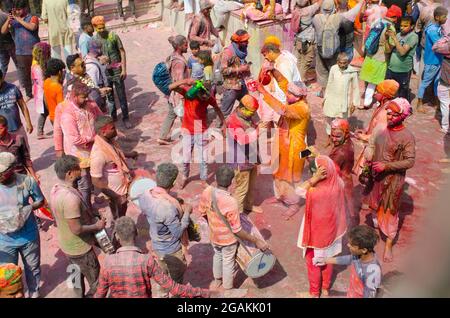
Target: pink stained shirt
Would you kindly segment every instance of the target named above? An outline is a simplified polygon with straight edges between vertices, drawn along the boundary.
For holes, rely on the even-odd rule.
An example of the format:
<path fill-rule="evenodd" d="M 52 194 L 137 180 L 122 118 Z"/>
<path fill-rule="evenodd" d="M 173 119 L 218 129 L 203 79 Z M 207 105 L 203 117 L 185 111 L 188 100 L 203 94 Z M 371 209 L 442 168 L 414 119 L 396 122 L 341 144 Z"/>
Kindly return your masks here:
<path fill-rule="evenodd" d="M 55 116 L 53 124 L 54 128 L 54 135 L 53 133 L 54 145 L 55 151 L 62 151 L 64 150 L 63 143 L 63 134 L 61 126 L 61 115 L 63 111 L 67 104 L 66 100 L 64 100 L 64 101 L 57 105 L 56 109 L 55 110 Z"/>
<path fill-rule="evenodd" d="M 80 159 L 80 168 L 88 168 L 90 165 L 90 153 L 95 137 L 94 121 L 99 116 L 103 114 L 95 103 L 88 101 L 87 106 L 83 109 L 76 106 L 76 105 L 69 101 L 62 111 L 60 119 L 60 124 L 63 137 L 63 145 L 65 154 L 74 156 Z"/>

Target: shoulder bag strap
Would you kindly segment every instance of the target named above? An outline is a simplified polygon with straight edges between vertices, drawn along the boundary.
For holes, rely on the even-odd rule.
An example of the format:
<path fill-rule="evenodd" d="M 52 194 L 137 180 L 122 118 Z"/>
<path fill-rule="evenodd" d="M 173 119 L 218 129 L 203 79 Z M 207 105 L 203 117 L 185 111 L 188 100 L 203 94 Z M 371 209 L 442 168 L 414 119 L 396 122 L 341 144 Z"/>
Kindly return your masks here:
<path fill-rule="evenodd" d="M 251 255 L 251 253 L 240 238 L 234 233 L 229 223 L 226 219 L 224 215 L 221 213 L 219 208 L 217 204 L 217 200 L 215 190 L 213 187 L 211 193 L 212 197 L 212 201 L 211 199 L 212 205 L 211 210 L 215 212 L 227 227 L 230 231 L 232 234 L 237 240 L 249 255 Z"/>

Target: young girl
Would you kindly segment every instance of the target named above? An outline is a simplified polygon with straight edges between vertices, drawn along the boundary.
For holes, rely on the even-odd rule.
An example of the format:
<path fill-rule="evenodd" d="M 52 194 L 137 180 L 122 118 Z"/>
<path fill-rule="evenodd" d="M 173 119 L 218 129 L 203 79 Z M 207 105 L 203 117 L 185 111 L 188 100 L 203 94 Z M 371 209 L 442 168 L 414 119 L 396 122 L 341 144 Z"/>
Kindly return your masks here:
<path fill-rule="evenodd" d="M 50 45 L 45 42 L 40 42 L 35 44 L 32 51 L 32 56 L 33 58 L 31 70 L 31 77 L 33 85 L 33 93 L 36 112 L 39 114 L 38 125 L 37 138 L 40 139 L 46 138 L 44 136 L 44 127 L 48 112 L 44 97 L 44 76 L 46 69 L 47 62 L 50 58 Z"/>

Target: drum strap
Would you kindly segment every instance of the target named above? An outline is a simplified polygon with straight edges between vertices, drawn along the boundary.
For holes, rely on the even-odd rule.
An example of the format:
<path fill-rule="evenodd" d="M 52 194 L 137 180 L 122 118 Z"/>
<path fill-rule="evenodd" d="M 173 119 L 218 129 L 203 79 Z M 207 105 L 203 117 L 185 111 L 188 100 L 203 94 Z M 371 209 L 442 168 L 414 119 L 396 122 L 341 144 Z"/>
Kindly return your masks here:
<path fill-rule="evenodd" d="M 212 201 L 211 199 L 212 205 L 212 211 L 214 211 L 224 223 L 233 235 L 249 255 L 253 255 L 251 253 L 243 242 L 233 231 L 228 221 L 222 213 L 221 213 L 219 208 L 217 204 L 217 201 L 215 189 L 211 186 L 212 192 L 211 190 L 212 197 Z"/>

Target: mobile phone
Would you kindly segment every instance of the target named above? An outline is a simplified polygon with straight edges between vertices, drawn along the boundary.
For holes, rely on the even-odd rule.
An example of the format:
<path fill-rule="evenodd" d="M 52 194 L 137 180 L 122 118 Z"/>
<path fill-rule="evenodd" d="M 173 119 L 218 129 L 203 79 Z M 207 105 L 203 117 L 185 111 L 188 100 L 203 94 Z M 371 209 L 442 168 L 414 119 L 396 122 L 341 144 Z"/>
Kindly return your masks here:
<path fill-rule="evenodd" d="M 308 157 L 313 153 L 308 149 L 301 151 L 299 155 L 301 157 L 299 158 L 304 158 Z"/>

